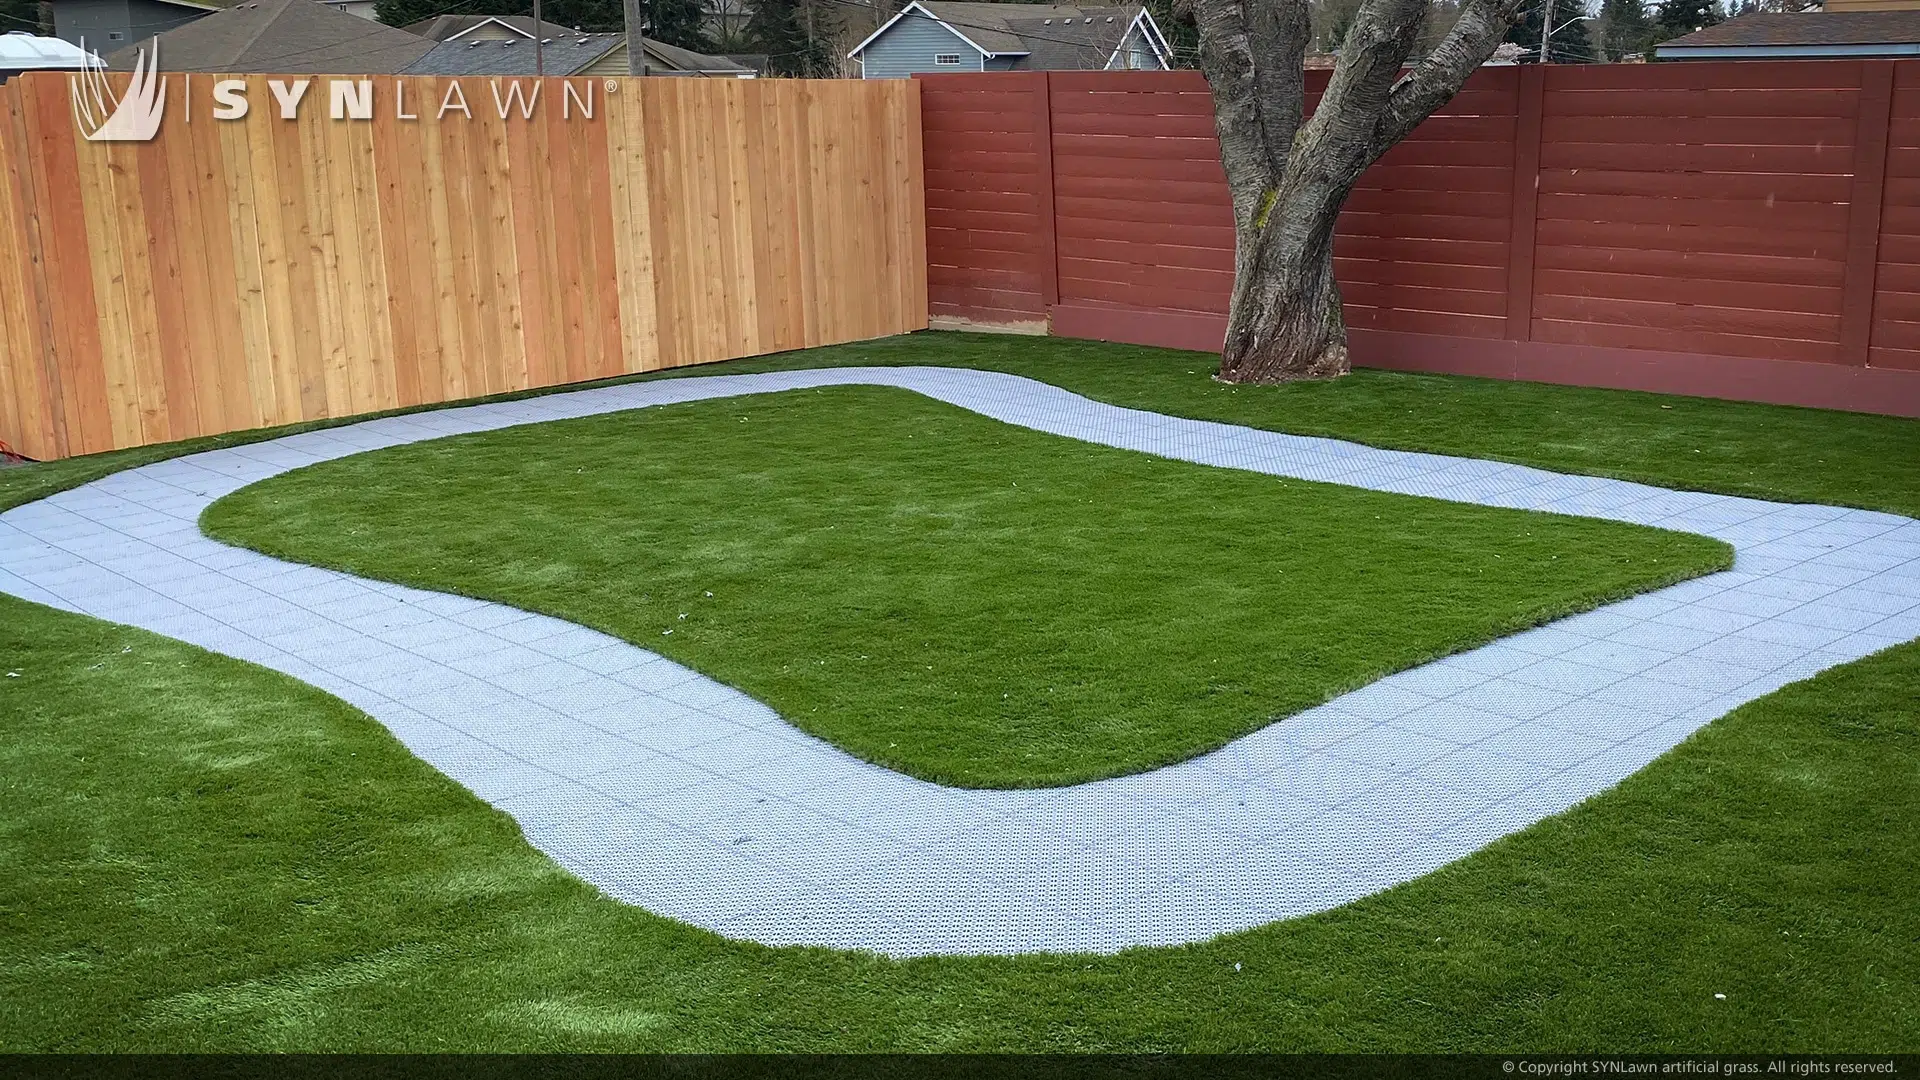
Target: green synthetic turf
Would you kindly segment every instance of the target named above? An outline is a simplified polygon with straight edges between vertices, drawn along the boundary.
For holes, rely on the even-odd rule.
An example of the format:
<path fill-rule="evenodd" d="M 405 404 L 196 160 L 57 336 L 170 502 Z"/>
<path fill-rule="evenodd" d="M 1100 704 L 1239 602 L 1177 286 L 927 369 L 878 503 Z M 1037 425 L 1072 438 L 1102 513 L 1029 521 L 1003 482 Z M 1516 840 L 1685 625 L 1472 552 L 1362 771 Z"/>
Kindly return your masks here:
<path fill-rule="evenodd" d="M 840 387 L 666 406 L 425 442 L 346 458 L 282 475 L 228 496 L 206 511 L 202 526 L 217 538 L 288 559 L 552 614 L 653 649 L 753 695 L 796 724 L 863 758 L 936 782 L 973 787 L 1046 787 L 1139 771 L 1193 755 L 1390 673 L 1601 602 L 1731 565 L 1730 548 L 1702 537 L 1611 522 L 1484 508 L 1168 461 L 1012 427 L 902 389 Z"/>
<path fill-rule="evenodd" d="M 910 961 L 734 944 L 601 898 L 526 846 L 511 822 L 409 755 L 369 718 L 299 682 L 165 640 L 0 596 L 0 1049 L 50 1049 L 1205 1050 L 1209 1049 L 1920 1050 L 1920 824 L 1920 645 L 1909 644 L 1785 689 L 1725 717 L 1616 789 L 1428 877 L 1340 910 L 1195 946 L 1098 957 Z M 1920 423 L 1886 418 L 1580 389 L 1364 372 L 1325 386 L 1228 389 L 1208 381 L 1209 357 L 1117 346 L 965 335 L 918 335 L 675 373 L 682 376 L 841 363 L 932 363 L 1016 371 L 1114 402 L 1192 416 L 1705 489 L 1920 513 Z M 0 471 L 0 508 L 183 449 L 172 445 Z"/>
<path fill-rule="evenodd" d="M 1108 956 L 892 961 L 864 955 L 737 944 L 604 898 L 525 845 L 513 823 L 416 759 L 364 714 L 288 678 L 147 634 L 4 600 L 0 617 L 0 711 L 0 1048 L 82 1050 L 1253 1050 L 1341 1049 L 1913 1051 L 1920 1048 L 1920 828 L 1920 645 L 1908 645 L 1791 687 L 1723 718 L 1616 789 L 1427 877 L 1338 910 L 1193 946 Z"/>

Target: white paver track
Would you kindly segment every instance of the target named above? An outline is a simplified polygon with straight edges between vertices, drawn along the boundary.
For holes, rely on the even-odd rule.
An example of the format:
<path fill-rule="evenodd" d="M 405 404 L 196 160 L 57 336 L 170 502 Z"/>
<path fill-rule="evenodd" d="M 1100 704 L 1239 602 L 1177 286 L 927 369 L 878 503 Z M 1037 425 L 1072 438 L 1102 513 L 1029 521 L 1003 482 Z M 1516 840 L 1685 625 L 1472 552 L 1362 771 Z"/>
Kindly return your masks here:
<path fill-rule="evenodd" d="M 0 592 L 131 625 L 286 673 L 336 695 L 382 721 L 415 753 L 518 820 L 532 844 L 611 896 L 734 938 L 867 949 L 898 955 L 1094 951 L 1187 942 L 1330 908 L 1426 873 L 1615 784 L 1727 710 L 1816 672 L 1920 635 L 1920 522 L 1882 513 L 1697 494 L 1480 461 L 1383 450 L 1116 408 L 1014 375 L 942 368 L 841 369 L 655 381 L 370 421 L 137 467 L 0 515 Z M 1736 546 L 1735 569 L 1611 605 L 1389 678 L 1244 737 L 1211 754 L 1144 774 L 1054 790 L 999 792 L 946 789 L 864 763 L 791 727 L 758 702 L 643 649 L 557 619 L 276 560 L 204 538 L 195 520 L 215 498 L 298 466 L 418 440 L 666 403 L 840 384 L 900 386 L 1017 426 L 1198 463 L 1491 506 L 1553 511 L 1703 533 Z"/>

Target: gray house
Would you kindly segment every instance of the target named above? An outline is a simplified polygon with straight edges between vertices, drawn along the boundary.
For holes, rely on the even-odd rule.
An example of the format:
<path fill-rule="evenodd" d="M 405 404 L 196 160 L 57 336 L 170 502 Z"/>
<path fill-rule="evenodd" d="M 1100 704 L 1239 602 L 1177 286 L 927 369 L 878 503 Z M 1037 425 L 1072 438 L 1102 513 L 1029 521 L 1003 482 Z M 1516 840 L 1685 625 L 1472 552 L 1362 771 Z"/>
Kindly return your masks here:
<path fill-rule="evenodd" d="M 433 49 L 435 42 L 404 30 L 353 16 L 338 5 L 304 0 L 242 0 L 159 35 L 159 62 L 162 70 L 170 72 L 376 74 L 398 73 Z M 109 68 L 130 71 L 149 36 L 145 34 L 105 57 Z"/>
<path fill-rule="evenodd" d="M 226 4 L 191 0 L 56 0 L 51 5 L 56 37 L 77 45 L 84 39 L 87 50 L 105 55 L 138 41 L 143 41 L 222 9 Z"/>
<path fill-rule="evenodd" d="M 898 78 L 920 73 L 1038 70 L 1163 70 L 1171 67 L 1171 50 L 1150 13 L 1140 5 L 1093 7 L 1016 3 L 988 3 L 915 0 L 848 54 L 861 63 L 864 78 Z"/>

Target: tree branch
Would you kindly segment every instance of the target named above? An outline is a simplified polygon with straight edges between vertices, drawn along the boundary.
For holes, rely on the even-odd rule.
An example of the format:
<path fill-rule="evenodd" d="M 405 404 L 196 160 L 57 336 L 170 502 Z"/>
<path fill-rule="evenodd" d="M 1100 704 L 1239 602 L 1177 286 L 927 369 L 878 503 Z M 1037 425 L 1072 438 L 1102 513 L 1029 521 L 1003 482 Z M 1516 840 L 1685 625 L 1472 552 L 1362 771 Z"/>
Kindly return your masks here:
<path fill-rule="evenodd" d="M 1470 75 L 1493 54 L 1522 5 L 1523 0 L 1466 0 L 1452 31 L 1391 90 L 1378 133 L 1387 147 L 1399 141 L 1454 95 Z"/>
<path fill-rule="evenodd" d="M 1239 227 L 1246 228 L 1259 217 L 1264 194 L 1276 190 L 1305 110 L 1304 52 L 1311 32 L 1306 0 L 1193 0 L 1192 7 L 1199 32 L 1201 67 L 1214 96 L 1216 126 Z"/>

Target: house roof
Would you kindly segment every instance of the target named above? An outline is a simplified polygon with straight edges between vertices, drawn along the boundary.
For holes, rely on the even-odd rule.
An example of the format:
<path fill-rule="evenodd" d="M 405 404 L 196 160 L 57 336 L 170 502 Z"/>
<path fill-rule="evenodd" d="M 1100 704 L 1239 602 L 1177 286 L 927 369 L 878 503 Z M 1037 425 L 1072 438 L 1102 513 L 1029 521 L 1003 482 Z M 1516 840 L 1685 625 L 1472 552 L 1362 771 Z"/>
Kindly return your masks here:
<path fill-rule="evenodd" d="M 625 44 L 624 33 L 585 33 L 550 22 L 538 23 L 528 16 L 444 15 L 407 25 L 406 30 L 441 43 L 404 72 L 408 74 L 466 75 L 534 75 L 535 63 L 530 43 L 537 25 L 543 28 L 542 60 L 549 74 L 572 74 Z M 703 54 L 651 39 L 645 41 L 648 71 L 717 73 L 731 75 L 751 73 L 753 69 L 730 59 Z M 497 41 L 477 43 L 469 34 L 490 21 L 521 35 L 518 45 Z"/>
<path fill-rule="evenodd" d="M 158 35 L 162 70 L 177 72 L 373 74 L 398 73 L 435 47 L 432 41 L 310 0 L 247 0 Z M 136 43 L 109 55 L 107 65 L 115 70 L 131 70 L 141 44 Z"/>
<path fill-rule="evenodd" d="M 988 56 L 1014 56 L 1013 69 L 1053 70 L 1102 69 L 1135 21 L 1143 17 L 1143 8 L 1138 4 L 1104 7 L 1018 3 L 985 3 L 960 0 L 917 0 L 849 53 L 854 57 L 904 18 L 932 18 Z"/>
<path fill-rule="evenodd" d="M 456 39 L 439 43 L 400 73 L 411 75 L 452 75 L 456 76 L 511 75 L 533 75 L 537 72 L 535 52 L 531 38 L 520 38 L 505 41 Z M 574 74 L 625 42 L 621 34 L 583 34 L 569 31 L 566 35 L 548 38 L 542 47 L 540 59 L 546 73 L 553 75 Z"/>
<path fill-rule="evenodd" d="M 1663 57 L 1694 55 L 1726 56 L 1730 50 L 1737 54 L 1778 56 L 1861 55 L 1920 55 L 1920 10 L 1749 13 L 1660 44 L 1656 51 Z"/>
<path fill-rule="evenodd" d="M 86 66 L 87 53 L 78 46 L 57 38 L 42 37 L 23 32 L 10 32 L 0 35 L 0 70 L 19 71 L 46 69 L 79 69 Z"/>
<path fill-rule="evenodd" d="M 459 15 L 441 15 L 406 25 L 401 29 L 438 41 L 453 40 L 487 23 L 497 23 L 529 39 L 533 36 L 535 21 L 529 16 L 476 15 L 463 14 Z M 542 21 L 543 37 L 552 38 L 570 35 L 578 36 L 580 31 L 549 21 Z"/>
<path fill-rule="evenodd" d="M 649 38 L 645 42 L 645 49 L 648 56 L 650 70 L 689 72 L 703 72 L 727 74 L 753 72 L 754 69 L 729 58 L 704 54 Z"/>

